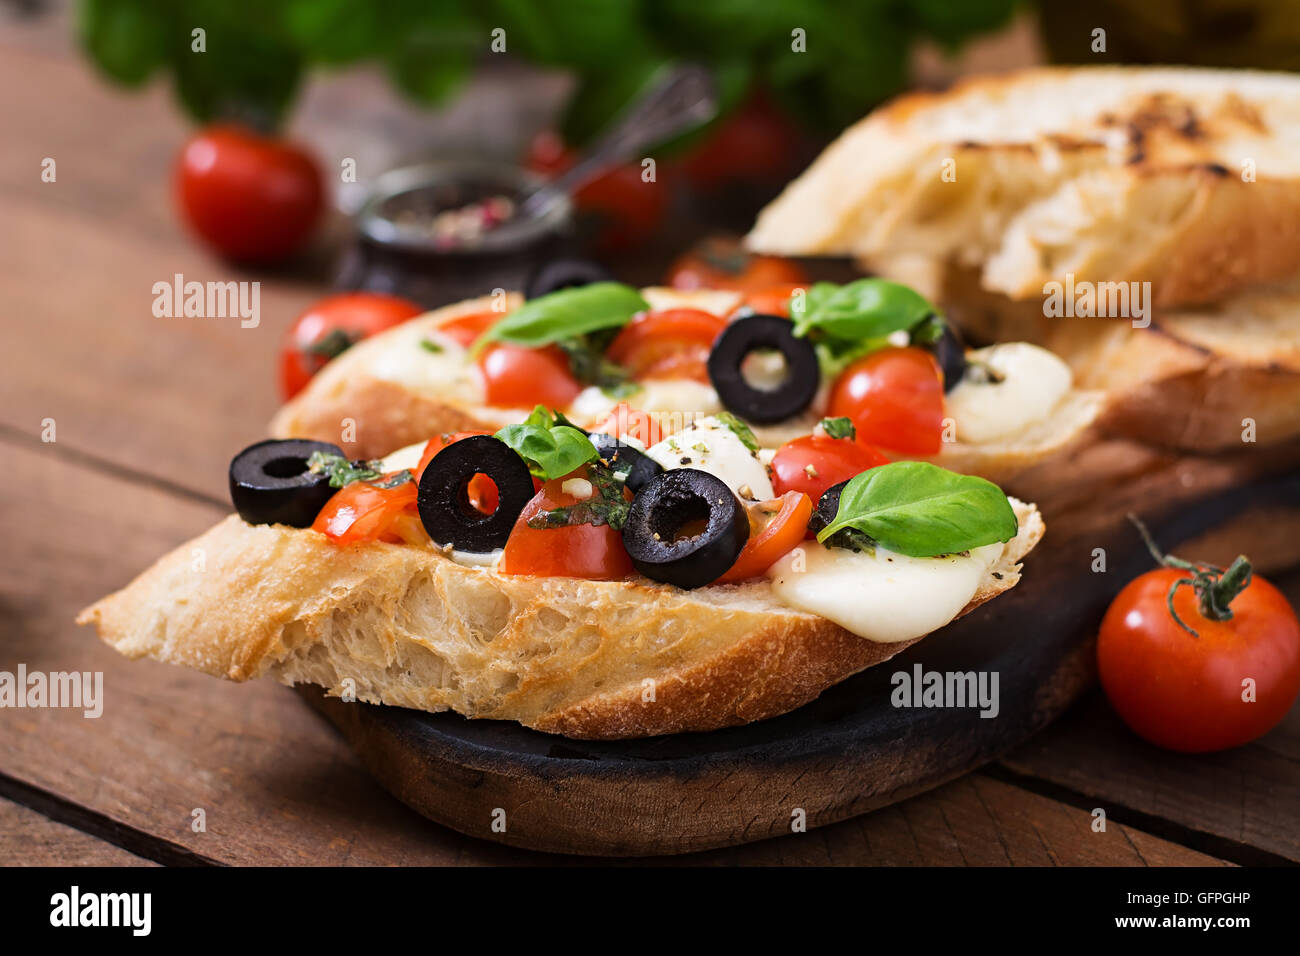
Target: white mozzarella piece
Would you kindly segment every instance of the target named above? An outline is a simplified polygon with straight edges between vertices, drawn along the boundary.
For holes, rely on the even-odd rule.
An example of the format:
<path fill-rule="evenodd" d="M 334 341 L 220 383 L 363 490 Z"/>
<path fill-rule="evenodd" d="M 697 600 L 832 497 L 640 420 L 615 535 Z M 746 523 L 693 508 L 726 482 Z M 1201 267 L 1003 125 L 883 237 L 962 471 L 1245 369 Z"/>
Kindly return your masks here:
<path fill-rule="evenodd" d="M 1001 381 L 982 381 L 969 373 L 946 397 L 946 415 L 955 421 L 957 441 L 978 444 L 1014 435 L 1030 425 L 1046 418 L 1071 389 L 1072 375 L 1068 366 L 1051 352 L 1027 343 L 1006 343 L 970 352 L 967 360 L 985 365 L 1001 376 Z"/>
<path fill-rule="evenodd" d="M 504 553 L 503 549 L 498 549 L 488 552 L 468 552 L 453 549 L 447 554 L 453 561 L 463 566 L 479 568 L 494 569 L 499 563 Z"/>
<path fill-rule="evenodd" d="M 650 448 L 646 454 L 666 469 L 689 467 L 709 472 L 722 480 L 734 492 L 745 498 L 740 489 L 746 489 L 749 498 L 756 500 L 771 499 L 774 495 L 770 479 L 762 461 L 748 449 L 732 429 L 715 417 L 707 416 Z"/>
<path fill-rule="evenodd" d="M 987 571 L 1001 556 L 1004 546 L 998 542 L 963 554 L 928 558 L 911 558 L 878 547 L 869 553 L 829 547 L 811 541 L 782 557 L 767 572 L 774 594 L 789 607 L 828 618 L 861 637 L 880 643 L 895 643 L 923 636 L 950 622 L 974 596 Z"/>
<path fill-rule="evenodd" d="M 427 443 L 422 441 L 401 448 L 391 453 L 383 459 L 382 471 L 386 473 L 408 469 L 414 471 L 418 465 Z"/>
<path fill-rule="evenodd" d="M 579 423 L 594 425 L 608 417 L 620 402 L 625 402 L 635 409 L 662 414 L 677 414 L 684 418 L 711 415 L 723 409 L 717 395 L 711 385 L 687 379 L 668 379 L 664 380 L 652 380 L 641 383 L 637 391 L 621 397 L 612 397 L 596 386 L 589 386 L 580 392 L 568 410 L 568 417 Z"/>
<path fill-rule="evenodd" d="M 400 327 L 389 334 L 384 347 L 376 353 L 369 365 L 368 373 L 375 378 L 400 384 L 416 390 L 443 389 L 473 384 L 471 363 L 467 362 L 467 350 L 454 339 L 436 329 L 421 328 L 418 323 L 410 327 Z M 423 345 L 424 340 L 437 345 L 438 351 L 431 350 Z"/>

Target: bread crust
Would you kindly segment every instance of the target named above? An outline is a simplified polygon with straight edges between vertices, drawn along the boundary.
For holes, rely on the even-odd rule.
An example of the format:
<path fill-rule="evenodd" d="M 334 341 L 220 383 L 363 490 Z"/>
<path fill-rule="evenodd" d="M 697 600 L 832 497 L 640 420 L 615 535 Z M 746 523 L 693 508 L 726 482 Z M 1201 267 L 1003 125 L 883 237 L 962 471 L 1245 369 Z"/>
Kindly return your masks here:
<path fill-rule="evenodd" d="M 1033 69 L 961 82 L 945 93 L 910 94 L 872 113 L 840 137 L 761 214 L 746 243 L 757 251 L 784 254 L 843 254 L 856 256 L 875 268 L 885 256 L 916 255 L 981 270 L 982 286 L 1017 300 L 1040 297 L 1045 283 L 1072 273 L 1076 281 L 1151 281 L 1153 302 L 1163 308 L 1202 303 L 1256 283 L 1282 279 L 1300 270 L 1300 170 L 1287 146 L 1296 134 L 1300 78 L 1285 74 L 1167 68 L 1092 67 Z"/>
<path fill-rule="evenodd" d="M 470 717 L 514 720 L 539 730 L 585 739 L 615 739 L 719 728 L 759 720 L 792 710 L 855 672 L 888 659 L 913 642 L 877 645 L 818 616 L 794 611 L 776 601 L 765 581 L 684 591 L 640 579 L 618 582 L 508 576 L 457 564 L 433 549 L 376 543 L 340 549 L 312 530 L 247 525 L 235 515 L 164 557 L 129 585 L 80 612 L 78 623 L 95 625 L 102 639 L 130 658 L 149 657 L 237 681 L 266 676 L 324 686 L 328 694 L 436 712 L 451 709 Z M 1018 583 L 1021 560 L 1043 535 L 1044 525 L 1035 507 L 1012 500 L 1021 527 L 962 614 Z"/>

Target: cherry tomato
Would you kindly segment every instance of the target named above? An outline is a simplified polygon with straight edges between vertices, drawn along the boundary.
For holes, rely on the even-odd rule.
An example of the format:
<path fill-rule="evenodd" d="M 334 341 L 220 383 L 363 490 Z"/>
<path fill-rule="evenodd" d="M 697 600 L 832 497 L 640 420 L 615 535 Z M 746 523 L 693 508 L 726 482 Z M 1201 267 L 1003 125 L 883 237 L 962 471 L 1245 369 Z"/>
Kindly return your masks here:
<path fill-rule="evenodd" d="M 686 378 L 708 383 L 707 360 L 712 344 L 726 327 L 726 320 L 699 309 L 679 308 L 639 315 L 620 331 L 607 349 L 607 357 L 628 368 L 633 377 L 640 380 Z"/>
<path fill-rule="evenodd" d="M 834 439 L 820 432 L 787 442 L 779 448 L 772 460 L 773 488 L 779 495 L 795 491 L 804 493 L 816 503 L 828 488 L 872 468 L 888 463 L 889 459 L 877 449 L 856 442 L 848 438 Z"/>
<path fill-rule="evenodd" d="M 588 229 L 594 229 L 592 245 L 602 251 L 624 250 L 638 246 L 659 227 L 667 207 L 667 184 L 643 181 L 640 161 L 618 167 L 594 179 L 576 191 L 574 201 L 578 221 Z M 530 170 L 552 177 L 572 165 L 575 155 L 553 131 L 544 131 L 532 140 L 526 162 Z"/>
<path fill-rule="evenodd" d="M 488 405 L 510 408 L 531 408 L 540 403 L 551 408 L 560 409 L 567 407 L 583 388 L 572 375 L 567 357 L 555 345 L 536 349 L 500 343 L 488 346 L 479 356 L 477 362 Z"/>
<path fill-rule="evenodd" d="M 237 262 L 268 263 L 282 260 L 304 245 L 321 215 L 324 191 L 321 174 L 315 161 L 301 147 L 235 126 L 211 126 L 199 131 L 183 146 L 174 175 L 179 206 L 192 229 L 218 253 Z"/>
<path fill-rule="evenodd" d="M 1180 586 L 1173 601 L 1179 617 L 1200 636 L 1194 637 L 1172 620 L 1166 602 L 1170 585 L 1188 572 L 1165 567 L 1141 575 L 1123 589 L 1106 612 L 1098 639 L 1098 661 L 1101 681 L 1109 700 L 1130 728 L 1150 742 L 1172 750 L 1191 753 L 1206 752 L 1242 745 L 1266 733 L 1283 719 L 1300 692 L 1300 623 L 1281 591 L 1258 575 L 1229 605 L 1233 618 L 1222 622 L 1202 617 L 1193 588 Z M 1246 680 L 1254 681 L 1254 701 L 1244 700 Z"/>
<path fill-rule="evenodd" d="M 470 505 L 485 514 L 492 514 L 496 509 L 499 502 L 498 490 L 494 482 L 484 474 L 476 474 L 471 479 L 467 488 L 467 497 Z M 471 430 L 459 432 L 440 434 L 429 440 L 426 445 L 414 474 L 418 482 L 428 464 L 436 454 L 449 445 L 466 437 L 493 434 L 483 430 Z"/>
<path fill-rule="evenodd" d="M 610 435 L 617 438 L 630 437 L 640 441 L 647 449 L 673 433 L 670 417 L 654 416 L 642 411 L 634 409 L 625 401 L 617 405 L 605 419 L 592 427 L 591 431 Z"/>
<path fill-rule="evenodd" d="M 746 293 L 741 304 L 757 313 L 789 317 L 789 301 L 796 291 L 802 289 L 806 291 L 808 283 L 783 283 L 763 287 Z"/>
<path fill-rule="evenodd" d="M 528 527 L 528 520 L 542 511 L 573 505 L 579 500 L 562 488 L 569 479 L 586 479 L 588 468 L 584 466 L 564 478 L 545 482 L 539 492 L 524 508 L 508 539 L 498 570 L 504 574 L 574 577 L 598 580 L 618 580 L 633 573 L 633 565 L 624 547 L 621 534 L 607 525 L 577 524 L 541 529 Z"/>
<path fill-rule="evenodd" d="M 468 348 L 485 332 L 503 317 L 503 313 L 489 311 L 461 316 L 443 323 L 437 327 L 438 331 L 449 336 L 464 347 Z"/>
<path fill-rule="evenodd" d="M 735 564 L 718 581 L 724 583 L 740 581 L 761 575 L 774 563 L 803 541 L 813 509 L 813 501 L 808 495 L 798 491 L 789 491 L 778 497 L 749 508 L 751 527 L 750 536 Z"/>
<path fill-rule="evenodd" d="M 285 401 L 296 395 L 327 362 L 358 341 L 383 331 L 423 312 L 421 307 L 405 299 L 375 292 L 356 292 L 332 295 L 315 303 L 295 319 L 286 333 L 280 356 L 281 390 Z"/>
<path fill-rule="evenodd" d="M 672 287 L 685 290 L 700 289 L 727 289 L 745 292 L 757 292 L 777 285 L 796 286 L 806 284 L 807 276 L 797 264 L 779 257 L 752 254 L 745 250 L 738 240 L 721 237 L 712 237 L 699 243 L 689 252 L 677 260 L 669 270 L 668 281 Z"/>
<path fill-rule="evenodd" d="M 344 546 L 368 541 L 409 542 L 428 542 L 419 517 L 417 505 L 417 482 L 408 481 L 391 488 L 383 488 L 372 482 L 357 481 L 343 487 L 327 502 L 312 525 L 313 530 L 324 533 L 333 543 Z"/>
<path fill-rule="evenodd" d="M 855 426 L 858 442 L 905 454 L 934 456 L 941 448 L 944 396 L 941 371 L 932 354 L 924 349 L 908 347 L 882 349 L 852 363 L 833 383 L 828 402 L 828 416 L 850 418 Z"/>

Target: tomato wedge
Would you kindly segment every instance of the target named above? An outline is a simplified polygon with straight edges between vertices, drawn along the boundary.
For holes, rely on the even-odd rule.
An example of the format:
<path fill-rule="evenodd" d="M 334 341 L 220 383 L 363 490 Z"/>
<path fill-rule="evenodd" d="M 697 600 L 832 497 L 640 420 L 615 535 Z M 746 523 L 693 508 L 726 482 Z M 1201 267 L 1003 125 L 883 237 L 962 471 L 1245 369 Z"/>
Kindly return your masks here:
<path fill-rule="evenodd" d="M 803 541 L 813 509 L 813 500 L 807 495 L 798 491 L 790 491 L 777 498 L 762 502 L 749 508 L 751 527 L 750 536 L 736 562 L 718 581 L 722 583 L 732 583 L 761 575 L 774 563 Z"/>
<path fill-rule="evenodd" d="M 630 437 L 639 441 L 647 448 L 657 444 L 675 431 L 671 426 L 673 418 L 681 416 L 653 416 L 646 412 L 634 409 L 626 401 L 617 405 L 605 419 L 592 427 L 591 431 L 610 435 L 617 438 Z"/>
<path fill-rule="evenodd" d="M 760 314 L 769 314 L 789 317 L 789 301 L 798 289 L 807 289 L 808 283 L 784 283 L 765 287 L 748 292 L 744 297 L 741 304 Z"/>
<path fill-rule="evenodd" d="M 686 378 L 708 383 L 707 360 L 710 349 L 727 324 L 725 319 L 698 309 L 681 308 L 640 314 L 620 331 L 607 349 L 607 356 L 615 362 L 626 367 L 635 379 Z"/>
<path fill-rule="evenodd" d="M 336 544 L 344 546 L 368 541 L 408 542 L 414 543 L 428 540 L 418 514 L 417 503 L 417 483 L 409 480 L 389 489 L 367 481 L 357 481 L 343 487 L 327 502 L 312 525 L 313 530 L 323 533 Z M 382 477 L 390 478 L 394 473 Z"/>
<path fill-rule="evenodd" d="M 467 495 L 470 505 L 485 514 L 490 514 L 496 510 L 499 500 L 497 488 L 490 478 L 482 474 L 477 474 L 471 478 L 467 490 Z M 479 435 L 491 435 L 491 432 L 480 430 L 438 434 L 427 443 L 415 473 L 417 483 L 426 467 L 436 454 L 449 445 L 464 438 Z"/>
<path fill-rule="evenodd" d="M 504 574 L 585 578 L 593 580 L 617 580 L 633 574 L 634 568 L 623 544 L 621 533 L 606 525 L 576 524 L 550 528 L 529 528 L 528 520 L 541 512 L 575 504 L 579 499 L 563 488 L 570 479 L 587 479 L 590 470 L 584 465 L 567 477 L 545 482 L 536 496 L 525 506 L 508 539 L 498 570 Z"/>
<path fill-rule="evenodd" d="M 488 405 L 509 408 L 532 408 L 539 403 L 558 410 L 568 407 L 583 388 L 572 375 L 567 357 L 555 345 L 536 349 L 507 344 L 492 344 L 479 355 L 477 365 Z"/>
<path fill-rule="evenodd" d="M 889 458 L 875 448 L 858 443 L 848 438 L 832 438 L 820 432 L 820 425 L 817 433 L 792 440 L 778 449 L 772 460 L 773 488 L 779 495 L 794 491 L 803 492 L 816 503 L 827 489 L 862 472 L 889 462 Z"/>
<path fill-rule="evenodd" d="M 944 400 L 942 372 L 929 350 L 913 347 L 882 349 L 854 362 L 838 377 L 831 390 L 828 405 L 829 417 L 849 417 L 855 426 L 859 443 L 912 455 L 936 455 L 941 447 Z"/>
<path fill-rule="evenodd" d="M 475 342 L 479 337 L 503 317 L 503 313 L 489 311 L 469 314 L 452 319 L 436 327 L 437 331 L 448 336 L 467 348 Z"/>

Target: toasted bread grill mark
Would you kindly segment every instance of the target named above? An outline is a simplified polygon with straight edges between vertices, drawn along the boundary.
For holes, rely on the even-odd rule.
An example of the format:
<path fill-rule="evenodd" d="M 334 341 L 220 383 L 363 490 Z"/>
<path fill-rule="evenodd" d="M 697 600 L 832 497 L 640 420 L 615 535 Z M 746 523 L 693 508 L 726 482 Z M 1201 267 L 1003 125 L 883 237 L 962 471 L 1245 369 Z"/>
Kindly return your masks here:
<path fill-rule="evenodd" d="M 978 268 L 982 287 L 1020 301 L 1036 298 L 1047 281 L 1151 281 L 1154 301 L 1163 309 L 1205 303 L 1258 283 L 1282 280 L 1300 270 L 1300 171 L 1289 143 L 1300 129 L 1300 79 L 1290 75 L 1228 71 L 1102 67 L 1042 69 L 964 82 L 946 93 L 905 97 L 849 129 L 761 215 L 747 242 L 759 251 L 793 254 L 850 254 L 876 269 L 901 256 L 924 256 L 945 264 Z M 916 198 L 940 191 L 939 162 L 954 161 L 957 180 L 942 183 L 949 204 Z M 1247 158 L 1257 167 L 1253 182 L 1238 175 Z"/>

